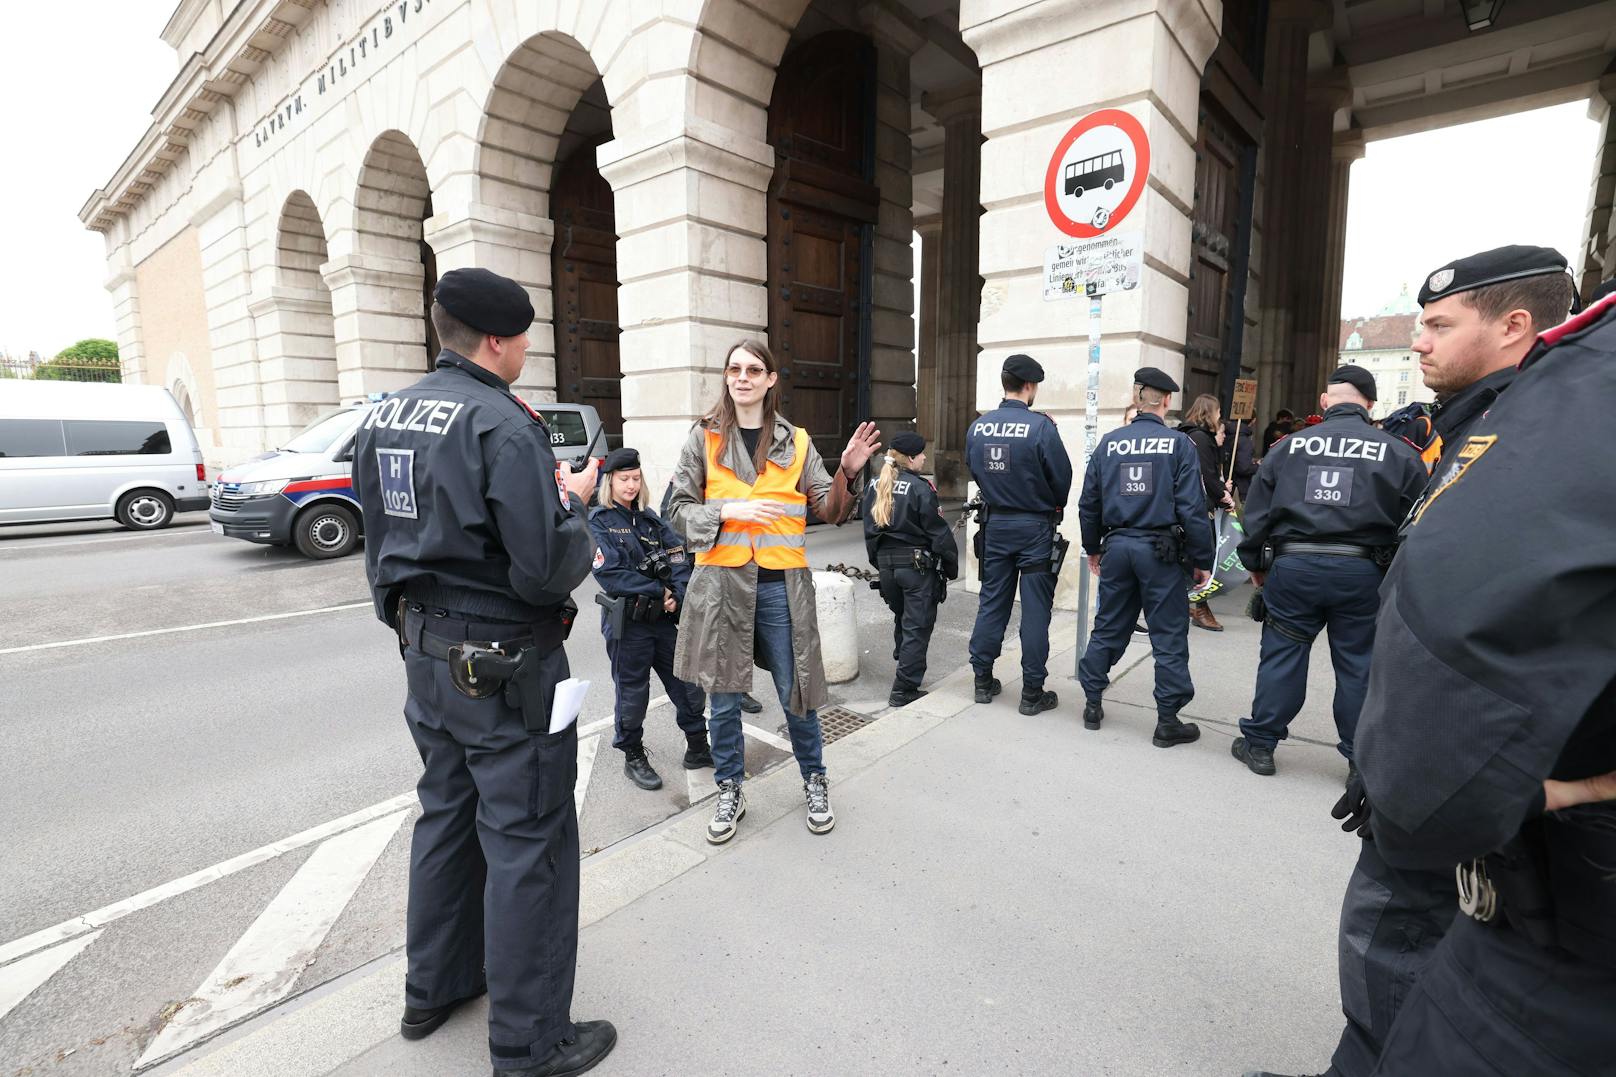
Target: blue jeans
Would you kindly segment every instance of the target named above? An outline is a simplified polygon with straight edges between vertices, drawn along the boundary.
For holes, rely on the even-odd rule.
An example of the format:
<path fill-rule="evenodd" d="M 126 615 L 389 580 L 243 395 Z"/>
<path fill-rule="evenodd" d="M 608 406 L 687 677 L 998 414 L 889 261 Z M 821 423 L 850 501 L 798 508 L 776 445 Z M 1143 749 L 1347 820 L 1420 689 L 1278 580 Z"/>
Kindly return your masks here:
<path fill-rule="evenodd" d="M 1320 555 L 1285 555 L 1276 560 L 1263 588 L 1268 614 L 1262 630 L 1259 666 L 1251 716 L 1238 722 L 1242 733 L 1252 745 L 1272 750 L 1287 734 L 1289 725 L 1305 702 L 1310 649 L 1319 632 L 1327 630 L 1335 678 L 1333 710 L 1341 754 L 1351 760 L 1355 730 L 1365 697 L 1379 601 L 1380 569 L 1368 559 Z"/>
<path fill-rule="evenodd" d="M 771 670 L 778 698 L 785 713 L 794 754 L 804 778 L 825 772 L 822 760 L 823 739 L 816 710 L 801 716 L 791 713 L 789 702 L 794 682 L 795 651 L 792 644 L 791 617 L 784 581 L 758 584 L 756 601 L 754 649 Z M 740 703 L 743 693 L 713 692 L 710 696 L 710 742 L 718 782 L 742 780 L 745 772 L 744 749 Z"/>

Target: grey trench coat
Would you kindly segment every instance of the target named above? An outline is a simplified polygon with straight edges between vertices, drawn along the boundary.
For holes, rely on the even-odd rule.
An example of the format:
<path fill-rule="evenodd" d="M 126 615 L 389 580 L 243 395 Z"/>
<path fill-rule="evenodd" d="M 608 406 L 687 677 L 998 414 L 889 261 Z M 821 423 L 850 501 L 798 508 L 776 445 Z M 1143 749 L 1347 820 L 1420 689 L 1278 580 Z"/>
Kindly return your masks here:
<path fill-rule="evenodd" d="M 681 613 L 674 665 L 675 675 L 710 692 L 748 692 L 752 687 L 758 565 L 753 562 L 737 568 L 696 564 Z M 811 569 L 789 569 L 784 571 L 791 622 L 795 668 L 788 710 L 799 716 L 824 705 L 828 698 L 817 625 L 815 592 Z M 720 529 L 720 507 L 705 504 L 707 426 L 698 423 L 692 429 L 675 470 L 668 513 L 673 528 L 683 535 L 692 553 L 712 548 Z M 815 515 L 837 526 L 847 518 L 856 502 L 858 483 L 851 486 L 839 467 L 833 479 L 820 455 L 810 442 L 800 485 Z M 775 415 L 770 460 L 785 468 L 793 464 L 795 430 L 783 417 Z M 739 436 L 730 440 L 723 463 L 743 482 L 755 482 L 757 472 Z"/>

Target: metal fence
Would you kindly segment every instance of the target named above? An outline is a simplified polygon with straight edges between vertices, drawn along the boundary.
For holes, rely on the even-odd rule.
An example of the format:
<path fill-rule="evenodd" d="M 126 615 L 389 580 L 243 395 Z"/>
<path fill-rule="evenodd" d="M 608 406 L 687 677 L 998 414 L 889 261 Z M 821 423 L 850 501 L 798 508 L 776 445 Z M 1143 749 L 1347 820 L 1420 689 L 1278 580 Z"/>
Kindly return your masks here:
<path fill-rule="evenodd" d="M 11 379 L 20 380 L 44 380 L 86 382 L 116 383 L 121 381 L 121 369 L 116 361 L 80 361 L 17 359 L 0 359 L 0 381 Z"/>

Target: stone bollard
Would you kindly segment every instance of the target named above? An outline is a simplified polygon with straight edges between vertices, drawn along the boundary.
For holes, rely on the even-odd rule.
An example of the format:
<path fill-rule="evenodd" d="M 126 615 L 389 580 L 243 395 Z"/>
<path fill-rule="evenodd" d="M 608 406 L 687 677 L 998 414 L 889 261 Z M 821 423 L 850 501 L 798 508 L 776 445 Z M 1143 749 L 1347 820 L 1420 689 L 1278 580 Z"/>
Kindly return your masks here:
<path fill-rule="evenodd" d="M 828 683 L 843 683 L 855 679 L 859 672 L 859 637 L 854 595 L 855 581 L 839 573 L 816 570 L 813 574 L 816 597 L 816 610 L 825 677 Z"/>

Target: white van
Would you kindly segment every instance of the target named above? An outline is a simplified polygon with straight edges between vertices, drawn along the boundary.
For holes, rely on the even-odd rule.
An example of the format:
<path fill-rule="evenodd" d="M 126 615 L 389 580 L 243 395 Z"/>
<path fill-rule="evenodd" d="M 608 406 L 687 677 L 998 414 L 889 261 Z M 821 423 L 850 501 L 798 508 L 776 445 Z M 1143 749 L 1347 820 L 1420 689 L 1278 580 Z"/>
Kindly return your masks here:
<path fill-rule="evenodd" d="M 0 524 L 114 518 L 129 529 L 148 530 L 167 526 L 176 512 L 207 509 L 209 493 L 202 453 L 188 420 L 168 390 L 159 386 L 0 379 Z"/>

